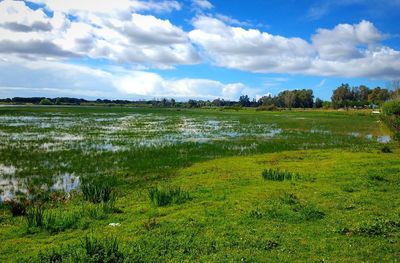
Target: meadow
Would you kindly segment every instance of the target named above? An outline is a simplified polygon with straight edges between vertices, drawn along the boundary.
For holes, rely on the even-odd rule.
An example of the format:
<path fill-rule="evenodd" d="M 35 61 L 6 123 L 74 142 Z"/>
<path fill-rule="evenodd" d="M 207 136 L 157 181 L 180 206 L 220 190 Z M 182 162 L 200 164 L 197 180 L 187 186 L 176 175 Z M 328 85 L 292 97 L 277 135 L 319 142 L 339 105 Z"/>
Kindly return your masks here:
<path fill-rule="evenodd" d="M 399 146 L 378 116 L 368 111 L 326 111 L 320 110 L 259 112 L 252 109 L 237 110 L 222 109 L 170 109 L 115 107 L 52 106 L 24 107 L 0 107 L 0 262 L 179 262 L 183 261 L 218 262 L 291 262 L 296 261 L 319 262 L 332 261 L 337 262 L 378 261 L 395 262 L 400 256 L 400 169 Z"/>

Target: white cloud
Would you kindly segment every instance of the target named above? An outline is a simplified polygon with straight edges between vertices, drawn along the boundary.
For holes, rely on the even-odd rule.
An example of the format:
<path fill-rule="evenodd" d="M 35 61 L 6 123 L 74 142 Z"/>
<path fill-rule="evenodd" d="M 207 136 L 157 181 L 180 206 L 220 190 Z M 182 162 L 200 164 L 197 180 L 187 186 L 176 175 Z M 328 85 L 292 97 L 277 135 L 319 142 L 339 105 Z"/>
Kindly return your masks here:
<path fill-rule="evenodd" d="M 206 16 L 199 16 L 193 22 L 194 29 L 189 34 L 190 40 L 200 46 L 205 57 L 219 66 L 253 72 L 268 73 L 284 73 L 323 76 L 365 77 L 376 78 L 396 78 L 400 73 L 400 52 L 381 45 L 380 41 L 385 37 L 375 27 L 372 23 L 364 20 L 355 25 L 341 24 L 332 29 L 318 29 L 316 34 L 312 38 L 312 42 L 310 43 L 300 38 L 288 38 L 263 32 L 256 29 L 245 29 L 228 25 L 219 19 Z"/>
<path fill-rule="evenodd" d="M 124 99 L 153 98 L 171 97 L 181 99 L 195 98 L 198 99 L 211 99 L 215 98 L 236 99 L 243 93 L 250 94 L 256 93 L 259 91 L 246 86 L 241 83 L 223 83 L 218 81 L 207 79 L 193 79 L 189 78 L 175 79 L 167 79 L 155 73 L 135 70 L 129 70 L 119 67 L 115 67 L 104 69 L 96 69 L 80 65 L 76 65 L 55 61 L 25 61 L 13 57 L 12 62 L 8 61 L 0 61 L 0 97 L 15 96 L 15 93 L 25 94 L 23 96 L 69 96 L 91 98 L 119 98 Z"/>
<path fill-rule="evenodd" d="M 49 10 L 72 14 L 84 15 L 82 13 L 97 13 L 109 15 L 112 14 L 124 14 L 132 12 L 146 11 L 167 12 L 175 10 L 180 10 L 181 6 L 179 2 L 170 0 L 158 1 L 150 1 L 128 0 L 101 0 L 94 2 L 90 0 L 28 0 L 31 2 L 45 5 Z"/>
<path fill-rule="evenodd" d="M 212 9 L 213 7 L 213 5 L 207 0 L 192 0 L 192 6 L 195 8 L 207 10 L 208 9 Z"/>
<path fill-rule="evenodd" d="M 143 15 L 136 13 L 126 12 L 131 6 L 131 10 L 146 10 L 157 4 L 161 7 L 173 6 L 180 8 L 175 1 L 133 1 L 129 0 L 113 1 L 100 1 L 95 5 L 90 1 L 68 1 L 60 0 L 38 1 L 44 3 L 48 9 L 55 12 L 52 17 L 46 15 L 42 9 L 31 10 L 24 2 L 7 0 L 0 3 L 0 53 L 15 54 L 32 59 L 56 58 L 87 57 L 95 59 L 101 58 L 120 63 L 126 63 L 149 67 L 162 68 L 171 68 L 176 65 L 197 63 L 200 59 L 184 31 L 167 20 L 159 19 L 151 15 Z M 66 17 L 72 14 L 76 16 L 72 21 Z"/>

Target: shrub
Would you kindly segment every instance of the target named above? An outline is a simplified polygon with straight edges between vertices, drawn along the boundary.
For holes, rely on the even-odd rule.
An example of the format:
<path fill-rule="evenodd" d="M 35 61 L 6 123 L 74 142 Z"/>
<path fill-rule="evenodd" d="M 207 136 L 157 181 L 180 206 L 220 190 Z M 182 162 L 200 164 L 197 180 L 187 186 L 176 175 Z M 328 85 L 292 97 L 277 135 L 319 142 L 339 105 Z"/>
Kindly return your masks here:
<path fill-rule="evenodd" d="M 272 105 L 264 105 L 257 107 L 257 109 L 255 110 L 260 111 L 273 111 L 277 110 L 277 106 L 276 108 L 275 104 L 270 104 Z"/>
<path fill-rule="evenodd" d="M 154 187 L 154 188 L 149 189 L 148 194 L 151 202 L 156 206 L 166 206 L 170 204 L 179 204 L 183 203 L 190 198 L 189 193 L 183 190 L 179 187 L 172 187 L 163 189 L 163 188 Z"/>
<path fill-rule="evenodd" d="M 295 179 L 301 177 L 297 174 L 294 174 L 289 172 L 277 170 L 269 169 L 267 169 L 262 172 L 262 177 L 266 180 L 279 181 L 290 180 Z"/>

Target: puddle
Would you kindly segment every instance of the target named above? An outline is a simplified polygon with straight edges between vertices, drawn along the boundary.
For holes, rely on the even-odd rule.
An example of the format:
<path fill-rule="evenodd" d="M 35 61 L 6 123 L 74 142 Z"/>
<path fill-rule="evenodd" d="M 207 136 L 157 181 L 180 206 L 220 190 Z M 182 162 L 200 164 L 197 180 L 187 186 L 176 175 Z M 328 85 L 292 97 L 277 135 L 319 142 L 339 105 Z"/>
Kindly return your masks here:
<path fill-rule="evenodd" d="M 0 175 L 0 203 L 9 200 L 15 199 L 19 195 L 29 195 L 28 186 L 28 178 L 18 178 L 10 176 L 4 176 Z M 39 187 L 44 190 L 57 191 L 61 191 L 67 193 L 79 189 L 80 185 L 80 178 L 72 173 L 65 173 L 54 178 L 53 183 L 49 185 L 44 184 Z"/>
<path fill-rule="evenodd" d="M 0 164 L 0 175 L 4 175 L 9 176 L 15 175 L 16 169 L 15 167 L 11 165 L 12 166 L 6 166 L 2 164 Z"/>
<path fill-rule="evenodd" d="M 387 135 L 383 135 L 385 136 L 381 136 L 377 137 L 377 141 L 381 143 L 389 143 L 391 141 L 391 137 Z"/>

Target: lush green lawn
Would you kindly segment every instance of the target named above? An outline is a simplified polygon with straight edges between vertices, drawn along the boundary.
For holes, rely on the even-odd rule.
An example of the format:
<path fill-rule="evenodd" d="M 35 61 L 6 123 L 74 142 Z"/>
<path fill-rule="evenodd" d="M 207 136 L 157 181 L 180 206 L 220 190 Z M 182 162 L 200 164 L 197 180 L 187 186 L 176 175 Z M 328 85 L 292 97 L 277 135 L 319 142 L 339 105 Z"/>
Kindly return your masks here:
<path fill-rule="evenodd" d="M 14 174 L 7 176 L 20 179 L 27 186 L 47 184 L 51 186 L 60 175 L 67 173 L 84 178 L 91 176 L 111 176 L 116 179 L 113 184 L 117 197 L 114 208 L 108 209 L 84 200 L 81 193 L 72 193 L 71 199 L 44 203 L 45 211 L 54 217 L 46 226 L 28 228 L 26 217 L 12 217 L 6 207 L 0 210 L 0 262 L 8 262 L 35 256 L 51 247 L 71 260 L 70 252 L 84 253 L 81 244 L 85 236 L 116 236 L 126 260 L 148 262 L 157 261 L 261 261 L 265 262 L 322 261 L 394 261 L 399 258 L 400 202 L 400 155 L 398 144 L 392 141 L 387 144 L 393 153 L 382 153 L 383 144 L 376 141 L 389 132 L 378 122 L 378 118 L 366 112 L 283 111 L 274 112 L 199 110 L 180 110 L 111 108 L 48 107 L 24 108 L 0 108 L 0 166 L 15 168 Z M 155 186 L 164 189 L 179 187 L 190 196 L 167 206 L 157 207 L 149 201 L 148 189 Z M 265 180 L 261 174 L 266 169 L 300 174 L 291 180 L 277 181 Z M 113 228 L 108 223 L 120 223 Z"/>

